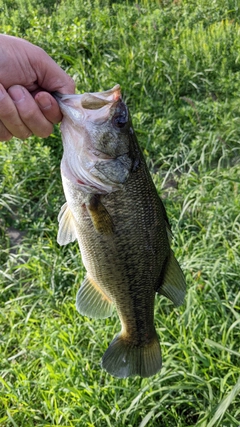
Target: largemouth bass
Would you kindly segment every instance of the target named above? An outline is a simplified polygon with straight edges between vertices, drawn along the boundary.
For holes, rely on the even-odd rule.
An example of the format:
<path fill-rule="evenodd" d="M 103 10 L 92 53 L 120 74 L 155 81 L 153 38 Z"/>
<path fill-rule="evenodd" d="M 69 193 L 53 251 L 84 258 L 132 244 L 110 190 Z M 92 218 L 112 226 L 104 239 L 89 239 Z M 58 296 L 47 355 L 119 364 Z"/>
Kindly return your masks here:
<path fill-rule="evenodd" d="M 183 302 L 186 286 L 184 276 L 170 247 L 171 235 L 170 227 L 164 206 L 158 195 L 135 135 L 127 106 L 122 99 L 119 84 L 109 91 L 76 95 L 55 95 L 63 115 L 61 128 L 64 150 L 61 166 L 61 174 L 66 201 L 61 210 L 58 218 L 59 222 L 58 244 L 65 245 L 78 239 L 83 263 L 86 269 L 86 276 L 77 294 L 76 305 L 80 314 L 95 318 L 104 318 L 110 316 L 115 305 L 121 322 L 122 329 L 112 342 L 102 358 L 102 367 L 111 374 L 121 378 L 136 375 L 146 378 L 157 373 L 162 365 L 161 350 L 154 324 L 154 301 L 156 292 L 166 296 L 177 306 Z"/>

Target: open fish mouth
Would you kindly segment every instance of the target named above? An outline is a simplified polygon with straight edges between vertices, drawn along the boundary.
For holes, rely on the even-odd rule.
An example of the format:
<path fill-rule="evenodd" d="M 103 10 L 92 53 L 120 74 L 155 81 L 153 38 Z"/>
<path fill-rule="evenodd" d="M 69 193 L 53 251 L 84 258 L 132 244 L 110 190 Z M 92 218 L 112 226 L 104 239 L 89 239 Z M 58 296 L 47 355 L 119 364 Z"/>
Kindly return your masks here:
<path fill-rule="evenodd" d="M 104 92 L 88 93 L 83 94 L 82 99 L 82 107 L 86 109 L 98 109 L 110 103 L 112 104 L 113 103 L 119 100 L 121 97 L 120 85 L 115 85 L 113 88 Z"/>
<path fill-rule="evenodd" d="M 52 95 L 57 101 L 63 113 L 67 116 L 74 122 L 81 120 L 88 120 L 92 122 L 100 124 L 105 122 L 109 118 L 110 110 L 113 104 L 122 99 L 120 85 L 118 84 L 111 89 L 103 92 L 85 93 L 81 94 L 65 95 L 58 92 L 53 92 Z"/>

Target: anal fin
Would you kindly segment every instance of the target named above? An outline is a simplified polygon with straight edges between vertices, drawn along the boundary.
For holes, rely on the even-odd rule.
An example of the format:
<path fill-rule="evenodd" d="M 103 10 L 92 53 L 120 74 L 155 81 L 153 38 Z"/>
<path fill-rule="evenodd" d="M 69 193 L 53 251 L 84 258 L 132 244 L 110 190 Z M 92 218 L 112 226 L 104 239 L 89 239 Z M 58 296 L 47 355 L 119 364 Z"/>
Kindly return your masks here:
<path fill-rule="evenodd" d="M 85 315 L 92 318 L 104 318 L 109 317 L 112 313 L 112 302 L 101 289 L 94 280 L 86 276 L 77 294 L 76 301 L 76 305 L 77 309 L 80 314 Z"/>
<path fill-rule="evenodd" d="M 165 268 L 164 273 L 163 279 L 157 291 L 159 294 L 163 295 L 169 299 L 173 302 L 176 307 L 182 304 L 185 296 L 186 290 L 186 284 L 184 276 L 182 271 L 174 255 L 172 249 L 170 255 Z"/>
<path fill-rule="evenodd" d="M 57 242 L 61 245 L 65 245 L 76 240 L 77 237 L 72 214 L 69 208 L 67 203 L 65 203 L 62 207 L 58 216 L 59 228 L 57 238 Z"/>

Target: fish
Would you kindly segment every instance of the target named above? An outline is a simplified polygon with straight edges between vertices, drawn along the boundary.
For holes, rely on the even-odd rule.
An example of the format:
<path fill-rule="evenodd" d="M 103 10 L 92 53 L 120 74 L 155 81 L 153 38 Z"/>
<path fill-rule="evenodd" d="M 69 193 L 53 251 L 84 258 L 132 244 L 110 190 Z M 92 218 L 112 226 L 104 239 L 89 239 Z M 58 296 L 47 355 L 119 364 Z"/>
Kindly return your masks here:
<path fill-rule="evenodd" d="M 154 323 L 154 303 L 156 294 L 163 295 L 172 301 L 175 306 L 182 305 L 186 291 L 185 277 L 171 248 L 172 234 L 166 211 L 154 184 L 133 128 L 129 110 L 122 97 L 120 85 L 116 85 L 108 91 L 70 95 L 54 94 L 63 116 L 61 127 L 63 146 L 63 155 L 61 163 L 61 173 L 63 188 L 66 200 L 60 211 L 58 218 L 59 226 L 57 240 L 60 245 L 66 245 L 77 240 L 79 244 L 83 264 L 86 270 L 86 275 L 76 295 L 76 308 L 81 315 L 93 318 L 108 318 L 115 307 L 121 322 L 121 330 L 112 341 L 102 357 L 101 366 L 111 375 L 120 378 L 135 376 L 145 378 L 155 375 L 162 367 L 161 349 Z"/>

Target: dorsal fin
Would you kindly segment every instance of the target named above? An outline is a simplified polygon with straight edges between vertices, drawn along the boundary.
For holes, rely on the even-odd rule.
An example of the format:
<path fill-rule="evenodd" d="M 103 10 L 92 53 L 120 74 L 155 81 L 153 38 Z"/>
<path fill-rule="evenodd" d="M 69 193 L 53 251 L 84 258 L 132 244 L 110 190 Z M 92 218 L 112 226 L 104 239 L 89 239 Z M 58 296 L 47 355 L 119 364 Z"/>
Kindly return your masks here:
<path fill-rule="evenodd" d="M 158 293 L 168 298 L 173 302 L 176 307 L 182 304 L 185 296 L 186 290 L 186 284 L 184 276 L 182 271 L 171 249 L 167 263 L 164 270 L 163 280 L 162 280 L 157 289 Z"/>

